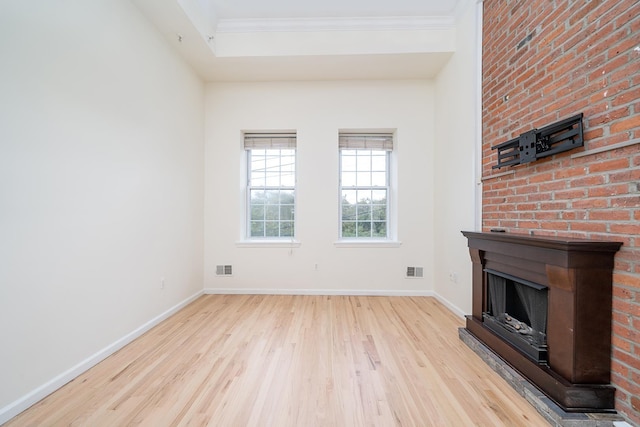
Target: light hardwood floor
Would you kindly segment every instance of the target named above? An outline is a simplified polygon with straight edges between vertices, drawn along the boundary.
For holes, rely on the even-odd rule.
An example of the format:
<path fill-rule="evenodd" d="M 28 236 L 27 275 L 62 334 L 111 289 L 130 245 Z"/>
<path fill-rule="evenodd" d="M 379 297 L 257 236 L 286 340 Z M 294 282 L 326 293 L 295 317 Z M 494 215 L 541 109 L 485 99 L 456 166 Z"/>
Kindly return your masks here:
<path fill-rule="evenodd" d="M 500 377 L 458 339 L 457 328 L 464 323 L 433 298 L 421 297 L 211 295 L 202 297 L 149 332 L 9 422 L 6 426 L 113 426 L 128 425 L 173 426 L 182 425 L 241 426 L 549 426 L 542 417 Z"/>

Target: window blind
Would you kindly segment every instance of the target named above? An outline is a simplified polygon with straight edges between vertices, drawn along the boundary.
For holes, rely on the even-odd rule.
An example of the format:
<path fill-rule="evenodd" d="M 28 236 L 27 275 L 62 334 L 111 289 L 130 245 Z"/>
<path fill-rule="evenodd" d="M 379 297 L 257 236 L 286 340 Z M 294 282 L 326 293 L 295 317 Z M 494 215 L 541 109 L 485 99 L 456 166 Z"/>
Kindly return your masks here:
<path fill-rule="evenodd" d="M 374 134 L 354 133 L 345 133 L 339 135 L 339 149 L 363 149 L 380 150 L 393 151 L 393 134 L 387 133 Z"/>
<path fill-rule="evenodd" d="M 296 133 L 277 133 L 272 134 L 264 133 L 245 133 L 244 138 L 244 150 L 259 149 L 296 149 Z"/>

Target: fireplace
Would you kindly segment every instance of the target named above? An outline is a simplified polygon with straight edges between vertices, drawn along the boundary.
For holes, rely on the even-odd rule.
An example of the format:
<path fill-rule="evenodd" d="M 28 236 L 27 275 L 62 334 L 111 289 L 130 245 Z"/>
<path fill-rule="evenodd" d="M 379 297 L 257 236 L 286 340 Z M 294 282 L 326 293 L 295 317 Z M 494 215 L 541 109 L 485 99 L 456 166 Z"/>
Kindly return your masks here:
<path fill-rule="evenodd" d="M 485 233 L 462 232 L 467 239 L 473 266 L 472 314 L 466 319 L 466 329 L 519 372 L 567 412 L 609 412 L 614 410 L 614 389 L 610 384 L 612 285 L 613 260 L 622 243 L 589 240 L 531 236 L 498 232 Z"/>

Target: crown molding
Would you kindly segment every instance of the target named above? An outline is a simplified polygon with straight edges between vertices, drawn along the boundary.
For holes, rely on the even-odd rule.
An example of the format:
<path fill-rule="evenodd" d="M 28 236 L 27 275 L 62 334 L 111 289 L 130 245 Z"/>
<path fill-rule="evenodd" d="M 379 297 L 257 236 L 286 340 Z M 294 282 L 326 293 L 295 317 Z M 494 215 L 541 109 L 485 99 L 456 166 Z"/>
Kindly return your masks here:
<path fill-rule="evenodd" d="M 216 33 L 244 33 L 267 32 L 304 32 L 327 31 L 403 31 L 452 29 L 455 25 L 455 18 L 451 16 L 425 17 L 404 17 L 399 17 L 338 18 L 306 18 L 284 19 L 220 19 L 217 24 Z"/>

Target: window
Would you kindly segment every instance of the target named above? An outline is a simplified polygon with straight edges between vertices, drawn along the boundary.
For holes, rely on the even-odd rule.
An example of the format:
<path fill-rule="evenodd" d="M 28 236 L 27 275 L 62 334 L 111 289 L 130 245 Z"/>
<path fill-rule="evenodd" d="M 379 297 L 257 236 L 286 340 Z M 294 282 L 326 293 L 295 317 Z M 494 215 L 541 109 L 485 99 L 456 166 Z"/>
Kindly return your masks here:
<path fill-rule="evenodd" d="M 341 133 L 339 137 L 340 159 L 340 237 L 344 239 L 354 238 L 385 239 L 389 238 L 389 194 L 390 190 L 389 177 L 390 153 L 393 148 L 393 135 L 388 133 L 382 134 L 361 134 Z"/>
<path fill-rule="evenodd" d="M 252 238 L 284 238 L 293 239 L 295 235 L 295 186 L 296 134 L 258 134 L 246 133 L 244 139 L 244 145 L 247 155 L 247 219 L 247 237 Z"/>

